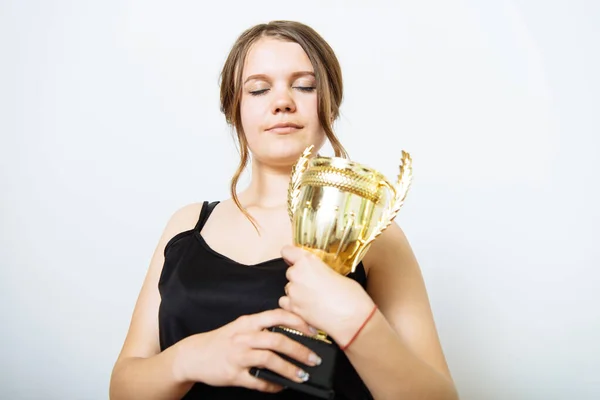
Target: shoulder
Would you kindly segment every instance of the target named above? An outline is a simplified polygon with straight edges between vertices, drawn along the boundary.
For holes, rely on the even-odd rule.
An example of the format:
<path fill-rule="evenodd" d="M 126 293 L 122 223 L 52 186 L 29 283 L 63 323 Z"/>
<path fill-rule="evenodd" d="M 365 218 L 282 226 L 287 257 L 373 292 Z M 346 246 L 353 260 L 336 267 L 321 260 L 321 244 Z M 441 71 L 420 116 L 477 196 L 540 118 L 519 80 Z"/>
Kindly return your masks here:
<path fill-rule="evenodd" d="M 208 219 L 205 226 L 209 227 L 218 220 L 220 224 L 224 224 L 229 226 L 238 223 L 239 215 L 240 212 L 235 202 L 231 199 L 226 199 L 217 201 L 217 206 L 212 208 L 211 214 L 211 218 Z M 207 204 L 212 204 L 212 202 L 208 202 Z"/>
<path fill-rule="evenodd" d="M 170 217 L 167 226 L 177 230 L 185 230 L 192 229 L 197 222 L 205 202 L 198 202 L 196 203 L 191 203 L 183 206 L 175 210 Z"/>
<path fill-rule="evenodd" d="M 178 231 L 182 231 L 191 229 L 195 226 L 202 211 L 202 208 L 204 205 L 203 201 L 198 203 L 194 203 L 188 204 L 177 209 L 171 215 L 167 224 L 166 229 L 170 229 Z"/>
<path fill-rule="evenodd" d="M 197 203 L 192 203 L 182 206 L 174 211 L 169 218 L 164 229 L 161 240 L 163 243 L 163 249 L 169 241 L 180 233 L 192 230 L 195 226 L 198 220 L 204 204 L 202 201 Z"/>
<path fill-rule="evenodd" d="M 364 263 L 366 268 L 369 272 L 389 268 L 397 268 L 402 269 L 403 266 L 412 265 L 416 265 L 416 260 L 413 251 L 403 230 L 396 222 L 392 222 L 372 244 L 364 259 Z"/>

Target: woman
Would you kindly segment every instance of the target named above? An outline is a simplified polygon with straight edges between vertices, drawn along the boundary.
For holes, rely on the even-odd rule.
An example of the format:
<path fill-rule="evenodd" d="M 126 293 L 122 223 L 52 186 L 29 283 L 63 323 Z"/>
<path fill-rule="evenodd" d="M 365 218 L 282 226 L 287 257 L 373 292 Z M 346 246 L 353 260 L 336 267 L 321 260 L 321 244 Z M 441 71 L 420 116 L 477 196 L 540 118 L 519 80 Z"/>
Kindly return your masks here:
<path fill-rule="evenodd" d="M 265 328 L 283 325 L 311 334 L 316 326 L 328 333 L 346 354 L 336 370 L 335 383 L 336 399 L 457 399 L 457 395 L 438 338 L 420 270 L 402 230 L 394 223 L 376 240 L 354 274 L 342 277 L 309 253 L 292 245 L 291 227 L 287 211 L 287 192 L 291 168 L 306 147 L 313 144 L 317 152 L 328 139 L 338 157 L 346 153 L 330 127 L 338 115 L 342 97 L 342 75 L 334 52 L 314 30 L 297 22 L 277 21 L 256 26 L 243 33 L 234 45 L 222 71 L 221 104 L 228 123 L 236 128 L 242 157 L 231 186 L 232 200 L 188 205 L 174 213 L 158 243 L 132 317 L 130 328 L 111 377 L 110 394 L 112 399 L 310 398 L 303 394 L 257 378 L 248 373 L 252 367 L 264 367 L 298 382 L 306 382 L 307 374 L 275 353 L 285 354 L 307 365 L 318 365 L 320 357 L 295 341 Z M 250 186 L 238 195 L 236 189 L 238 179 L 252 153 Z"/>

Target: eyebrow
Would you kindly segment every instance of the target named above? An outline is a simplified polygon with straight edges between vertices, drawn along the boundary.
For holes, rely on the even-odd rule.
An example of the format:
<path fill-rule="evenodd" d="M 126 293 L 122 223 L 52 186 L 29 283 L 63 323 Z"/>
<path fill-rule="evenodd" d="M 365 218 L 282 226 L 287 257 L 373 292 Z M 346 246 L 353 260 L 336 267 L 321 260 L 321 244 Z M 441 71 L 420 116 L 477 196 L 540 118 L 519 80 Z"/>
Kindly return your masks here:
<path fill-rule="evenodd" d="M 263 74 L 255 74 L 246 78 L 244 82 L 244 84 L 251 80 L 268 80 L 269 78 L 267 75 Z M 295 79 L 299 77 L 310 75 L 308 76 L 315 76 L 314 72 L 310 71 L 298 71 L 291 74 L 291 77 Z"/>

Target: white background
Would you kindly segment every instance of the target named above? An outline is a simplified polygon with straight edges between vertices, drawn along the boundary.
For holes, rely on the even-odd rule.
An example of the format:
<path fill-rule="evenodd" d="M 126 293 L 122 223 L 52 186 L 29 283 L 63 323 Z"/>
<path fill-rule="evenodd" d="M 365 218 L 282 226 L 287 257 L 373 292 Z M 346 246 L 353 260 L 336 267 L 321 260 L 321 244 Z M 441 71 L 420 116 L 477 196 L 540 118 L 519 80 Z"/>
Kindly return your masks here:
<path fill-rule="evenodd" d="M 439 0 L 380 2 L 335 1 L 204 3 L 197 1 L 2 1 L 0 7 L 0 399 L 107 399 L 110 371 L 120 349 L 150 257 L 166 221 L 176 209 L 190 202 L 224 199 L 238 158 L 230 132 L 218 107 L 218 75 L 229 48 L 240 33 L 253 24 L 276 19 L 296 19 L 315 27 L 335 49 L 342 64 L 346 87 L 342 118 L 335 128 L 353 158 L 394 177 L 402 148 L 414 158 L 415 181 L 398 220 L 410 239 L 424 273 L 442 343 L 462 399 L 600 399 L 600 230 L 599 191 L 600 112 L 600 3 L 596 1 L 515 1 Z"/>

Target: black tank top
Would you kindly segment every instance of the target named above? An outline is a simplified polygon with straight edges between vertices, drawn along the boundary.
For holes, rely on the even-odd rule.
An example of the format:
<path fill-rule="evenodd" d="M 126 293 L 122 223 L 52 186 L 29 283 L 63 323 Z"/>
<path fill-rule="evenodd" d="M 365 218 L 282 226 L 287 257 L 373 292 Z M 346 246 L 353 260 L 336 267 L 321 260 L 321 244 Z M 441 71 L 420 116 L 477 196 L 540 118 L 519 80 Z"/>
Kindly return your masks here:
<path fill-rule="evenodd" d="M 165 259 L 158 285 L 161 298 L 159 314 L 160 347 L 162 351 L 188 336 L 213 330 L 231 322 L 240 316 L 278 308 L 278 299 L 284 295 L 284 287 L 287 282 L 285 273 L 288 266 L 282 258 L 269 260 L 253 265 L 243 265 L 211 249 L 200 234 L 201 229 L 218 202 L 204 202 L 199 219 L 194 229 L 182 232 L 171 238 L 163 250 Z M 287 399 L 316 399 L 311 396 L 287 389 L 274 395 L 238 387 L 215 387 L 197 382 L 183 399 Z M 334 381 L 335 398 L 342 400 L 372 399 L 367 389 L 343 352 L 340 350 Z M 354 273 L 347 275 L 366 288 L 366 275 L 361 262 Z"/>

